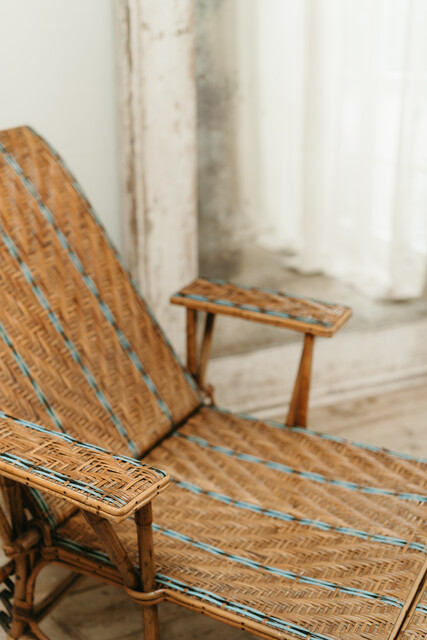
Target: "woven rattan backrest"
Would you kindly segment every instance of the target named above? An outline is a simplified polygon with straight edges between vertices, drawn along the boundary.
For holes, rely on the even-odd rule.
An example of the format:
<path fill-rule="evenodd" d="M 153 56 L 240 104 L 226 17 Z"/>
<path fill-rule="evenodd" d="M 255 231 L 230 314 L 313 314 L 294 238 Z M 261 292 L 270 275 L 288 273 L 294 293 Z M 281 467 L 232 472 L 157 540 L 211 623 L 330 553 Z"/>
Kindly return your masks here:
<path fill-rule="evenodd" d="M 27 127 L 0 132 L 0 409 L 14 416 L 37 422 L 49 428 L 65 431 L 82 440 L 106 447 L 116 452 L 139 457 L 201 403 L 193 381 L 179 363 L 152 316 L 144 300 L 140 297 L 80 188 L 59 157 L 40 136 Z M 56 510 L 55 517 L 60 520 L 65 514 Z"/>

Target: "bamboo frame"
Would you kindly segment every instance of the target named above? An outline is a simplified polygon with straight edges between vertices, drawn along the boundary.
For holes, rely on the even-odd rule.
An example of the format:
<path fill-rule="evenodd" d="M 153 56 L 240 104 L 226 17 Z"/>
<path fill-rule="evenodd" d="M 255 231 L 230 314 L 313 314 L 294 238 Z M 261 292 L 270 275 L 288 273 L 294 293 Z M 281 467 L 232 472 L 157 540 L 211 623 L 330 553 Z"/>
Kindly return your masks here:
<path fill-rule="evenodd" d="M 311 381 L 311 374 L 315 334 L 305 333 L 303 347 L 299 366 L 296 377 L 285 425 L 307 427 L 307 422 L 309 397 Z M 214 327 L 215 313 L 206 312 L 205 326 L 200 351 L 200 358 L 197 362 L 197 311 L 187 308 L 187 367 L 199 383 L 200 387 L 208 392 L 213 401 L 213 389 L 206 387 L 205 379 L 207 366 L 210 355 Z"/>
<path fill-rule="evenodd" d="M 299 367 L 290 404 L 286 421 L 286 425 L 291 426 L 298 426 L 307 427 L 308 404 L 311 379 L 311 374 L 313 351 L 315 335 L 310 334 L 305 334 L 304 339 L 304 344 Z"/>
<path fill-rule="evenodd" d="M 8 544 L 12 539 L 12 530 L 3 509 L 0 504 L 0 536 L 4 543 L 4 544 Z"/>
<path fill-rule="evenodd" d="M 126 586 L 134 590 L 138 585 L 139 581 L 134 568 L 127 553 L 114 530 L 109 522 L 103 518 L 87 511 L 82 511 L 84 517 L 99 539 L 113 564 L 118 570 Z"/>
<path fill-rule="evenodd" d="M 197 361 L 197 311 L 191 309 L 187 309 L 186 336 L 187 334 L 187 369 L 195 378 L 197 375 L 197 368 L 198 370 Z"/>
<path fill-rule="evenodd" d="M 315 336 L 332 337 L 352 315 L 351 309 L 342 306 L 257 288 L 249 288 L 228 282 L 199 278 L 170 297 L 172 303 L 186 307 L 187 321 L 187 367 L 202 388 L 208 392 L 213 402 L 213 390 L 205 385 L 206 370 L 211 350 L 215 316 L 219 314 L 229 315 L 293 330 L 304 332 L 304 344 L 299 367 L 296 377 L 286 422 L 288 426 L 307 426 L 308 408 L 314 340 Z M 197 316 L 198 312 L 206 312 L 206 318 L 199 359 L 197 355 Z"/>
<path fill-rule="evenodd" d="M 124 587 L 124 577 L 130 585 L 133 581 L 137 589 L 128 586 L 126 590 L 133 599 L 144 607 L 143 615 L 145 620 L 146 638 L 158 640 L 158 628 L 156 604 L 166 599 L 196 611 L 200 610 L 192 598 L 184 593 L 177 593 L 169 589 L 155 589 L 153 547 L 151 524 L 152 520 L 151 502 L 135 513 L 141 572 L 141 583 L 131 575 L 131 580 L 127 580 L 129 564 L 123 559 L 126 555 L 121 544 L 116 546 L 116 538 L 111 533 L 111 525 L 103 519 L 95 516 L 91 513 L 85 514 L 92 523 L 95 521 L 95 529 L 106 550 L 110 547 L 110 556 L 121 569 L 117 579 L 109 580 L 114 584 Z M 25 596 L 20 614 L 23 628 L 27 623 L 39 640 L 47 640 L 45 636 L 38 626 L 44 606 L 32 608 L 35 579 L 41 569 L 46 564 L 50 551 L 46 548 L 46 560 L 41 557 L 27 578 Z M 280 638 L 284 635 L 271 629 L 267 630 L 259 623 L 242 621 L 241 617 L 228 611 L 219 612 L 216 607 L 203 603 L 203 612 L 207 615 L 265 638 Z M 78 568 L 79 572 L 94 576 L 97 572 L 97 564 L 87 559 L 87 567 L 84 571 L 81 555 L 67 553 L 68 561 L 58 563 L 71 569 Z M 423 579 L 423 572 L 420 572 L 405 606 L 405 611 L 412 611 L 411 594 L 416 594 Z M 62 598 L 66 591 L 59 587 L 56 593 Z M 53 607 L 56 599 L 53 595 L 49 604 L 49 610 Z M 399 626 L 404 617 L 403 612 L 399 619 Z M 143 587 L 142 592 L 138 588 L 139 583 Z M 40 550 L 44 557 L 43 544 Z M 58 558 L 55 551 L 53 558 Z M 115 546 L 111 552 L 111 544 Z M 68 580 L 75 580 L 71 576 Z M 11 634 L 10 638 L 16 637 Z"/>
<path fill-rule="evenodd" d="M 178 305 L 185 306 L 188 310 L 209 312 L 215 314 L 229 315 L 302 332 L 325 337 L 331 337 L 348 321 L 352 314 L 352 310 L 344 306 L 265 289 L 253 287 L 248 287 L 233 283 L 205 278 L 199 278 L 171 296 L 171 303 Z"/>
<path fill-rule="evenodd" d="M 15 557 L 15 581 L 14 596 L 11 616 L 10 633 L 10 638 L 19 638 L 25 630 L 26 623 L 22 616 L 25 611 L 25 604 L 26 583 L 28 575 L 28 558 L 26 553 Z M 10 532 L 13 538 L 18 537 L 24 530 L 26 520 L 24 510 L 21 486 L 7 478 L 1 477 L 1 487 L 4 501 L 9 512 L 11 521 Z"/>
<path fill-rule="evenodd" d="M 23 599 L 20 603 L 19 614 L 20 627 L 13 630 L 13 623 L 7 635 L 8 640 L 17 640 L 28 626 L 34 636 L 39 640 L 49 640 L 45 633 L 40 629 L 39 624 L 44 617 L 49 614 L 56 605 L 62 600 L 81 577 L 81 573 L 74 572 L 70 566 L 63 564 L 62 566 L 71 570 L 71 573 L 58 583 L 40 602 L 35 605 L 34 601 L 36 581 L 41 570 L 50 563 L 41 557 L 40 553 L 43 548 L 42 544 L 36 552 L 37 557 L 31 569 L 27 574 L 25 581 L 25 588 L 22 588 Z"/>
<path fill-rule="evenodd" d="M 210 355 L 215 321 L 215 314 L 208 312 L 206 315 L 204 332 L 202 342 L 198 369 L 197 380 L 202 388 L 204 386 L 207 366 Z"/>
<path fill-rule="evenodd" d="M 200 388 L 210 399 L 211 404 L 215 404 L 212 385 L 207 385 L 205 381 L 207 367 L 210 355 L 215 319 L 215 313 L 206 313 L 205 323 L 200 349 L 198 345 L 197 327 L 199 314 L 197 310 L 187 308 L 186 321 L 186 364 L 188 370 L 197 382 Z"/>
<path fill-rule="evenodd" d="M 159 640 L 157 603 L 168 600 L 267 638 L 316 637 L 331 640 L 346 637 L 374 640 L 403 640 L 427 633 L 426 576 L 427 462 L 291 426 L 234 414 L 203 402 L 196 384 L 182 366 L 103 233 L 77 183 L 51 148 L 28 128 L 0 132 L 0 256 L 2 260 L 0 350 L 2 364 L 0 422 L 0 475 L 6 506 L 0 513 L 0 528 L 11 562 L 0 570 L 0 579 L 7 583 L 3 601 L 10 614 L 0 618 L 9 627 L 8 637 L 17 640 L 28 628 L 40 640 L 48 640 L 38 624 L 78 579 L 72 573 L 38 604 L 35 595 L 39 572 L 50 562 L 121 587 L 142 607 L 146 640 Z M 297 330 L 306 334 L 288 419 L 290 425 L 306 424 L 314 336 L 333 335 L 352 313 L 342 306 L 201 278 L 174 297 L 187 307 L 187 359 L 190 372 L 204 385 L 217 312 Z M 198 358 L 196 318 L 199 311 L 208 312 Z M 152 499 L 166 488 L 169 480 L 165 468 L 175 480 L 157 501 L 156 524 L 152 525 Z M 408 622 L 408 637 L 398 637 Z"/>
<path fill-rule="evenodd" d="M 0 472 L 3 476 L 3 484 L 5 488 L 6 504 L 13 505 L 18 499 L 19 486 L 14 480 L 28 484 L 35 488 L 60 497 L 65 497 L 70 504 L 117 522 L 121 522 L 154 497 L 166 489 L 169 483 L 169 476 L 163 471 L 126 456 L 115 455 L 108 451 L 77 440 L 61 433 L 53 432 L 30 422 L 9 417 L 0 417 L 0 435 L 3 447 L 3 454 L 0 458 Z M 15 537 L 18 531 L 22 531 L 25 523 L 25 519 L 12 524 L 12 532 Z M 5 528 L 5 535 L 9 535 L 4 517 L 0 515 L 0 525 Z M 12 457 L 17 455 L 26 462 L 17 465 Z"/>
<path fill-rule="evenodd" d="M 137 532 L 139 556 L 140 576 L 140 586 L 143 593 L 150 593 L 154 591 L 156 587 L 154 550 L 152 528 L 152 505 L 149 503 L 135 513 L 135 519 Z M 143 606 L 144 640 L 160 640 L 160 635 L 157 605 Z"/>
<path fill-rule="evenodd" d="M 97 536 L 123 579 L 125 587 L 132 591 L 140 587 L 143 593 L 150 593 L 154 591 L 156 586 L 152 525 L 152 506 L 150 502 L 135 512 L 135 520 L 139 553 L 140 576 L 138 577 L 127 553 L 110 523 L 103 518 L 89 512 L 83 512 L 84 517 Z M 144 640 L 160 640 L 157 605 L 149 604 L 143 608 Z"/>
<path fill-rule="evenodd" d="M 82 511 L 83 516 L 102 544 L 122 580 L 114 583 L 125 588 L 136 601 L 143 605 L 144 640 L 160 640 L 157 604 L 151 602 L 151 595 L 156 588 L 154 552 L 152 529 L 152 507 L 150 502 L 135 513 L 136 532 L 138 541 L 140 573 L 139 578 L 124 548 L 110 522 L 88 511 Z M 54 588 L 41 602 L 34 606 L 34 597 L 36 580 L 42 568 L 48 563 L 40 557 L 29 573 L 26 553 L 17 557 L 17 564 L 10 562 L 0 570 L 0 577 L 3 581 L 15 571 L 17 586 L 15 590 L 15 599 L 18 603 L 12 607 L 11 629 L 7 637 L 13 640 L 20 637 L 28 624 L 35 636 L 40 640 L 48 640 L 38 623 L 58 604 L 81 576 L 82 566 L 78 563 L 79 573 L 72 571 L 75 567 L 71 564 L 62 562 L 58 563 L 70 569 L 71 573 Z M 146 602 L 138 598 L 140 593 L 148 595 Z M 88 569 L 87 574 L 92 576 L 94 572 Z M 162 594 L 161 601 L 167 596 Z M 14 548 L 20 548 L 16 542 Z"/>
<path fill-rule="evenodd" d="M 203 614 L 211 618 L 228 624 L 234 627 L 250 633 L 266 640 L 283 640 L 283 632 L 272 629 L 267 630 L 262 624 L 252 621 L 247 622 L 237 615 L 225 610 L 220 612 L 214 606 L 204 603 L 202 608 Z M 127 588 L 125 590 L 135 603 L 141 605 L 144 611 L 163 602 L 170 602 L 195 612 L 200 612 L 200 608 L 196 607 L 192 598 L 184 593 L 178 593 L 169 589 L 158 589 L 150 596 L 141 591 Z M 79 574 L 91 576 L 96 575 L 97 564 L 90 560 L 85 571 L 81 565 L 81 557 L 77 554 L 69 553 L 69 562 L 56 560 L 53 563 L 73 572 L 78 566 Z M 52 561 L 40 560 L 29 577 L 27 585 L 27 600 L 32 601 L 37 577 L 41 570 Z M 26 621 L 33 634 L 40 640 L 54 640 L 47 637 L 39 627 L 39 623 L 43 616 L 30 618 Z M 121 588 L 125 587 L 119 578 L 106 580 L 104 576 L 105 582 Z M 65 591 L 52 605 L 49 610 L 65 596 Z M 8 640 L 16 640 L 8 635 Z M 149 640 L 145 635 L 143 640 Z"/>

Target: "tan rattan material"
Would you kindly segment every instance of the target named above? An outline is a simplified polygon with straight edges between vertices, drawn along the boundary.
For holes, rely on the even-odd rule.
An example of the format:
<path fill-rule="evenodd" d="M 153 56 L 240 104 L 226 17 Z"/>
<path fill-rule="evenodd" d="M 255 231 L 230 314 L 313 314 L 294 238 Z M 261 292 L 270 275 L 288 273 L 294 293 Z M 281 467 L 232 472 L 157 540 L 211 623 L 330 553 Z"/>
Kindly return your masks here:
<path fill-rule="evenodd" d="M 8 628 L 9 638 L 19 639 L 28 628 L 41 640 L 46 640 L 38 624 L 43 615 L 74 581 L 68 578 L 42 609 L 32 601 L 39 571 L 52 561 L 125 588 L 130 597 L 143 606 L 145 640 L 159 640 L 156 604 L 165 598 L 264 637 L 298 640 L 392 640 L 425 638 L 425 600 L 418 597 L 426 578 L 427 461 L 345 441 L 298 427 L 260 421 L 203 405 L 195 382 L 179 362 L 120 262 L 78 186 L 56 154 L 32 130 L 21 128 L 0 133 L 0 483 L 10 520 L 0 508 L 0 531 L 13 562 L 0 569 L 0 580 L 5 582 L 13 605 L 10 616 L 0 615 L 0 623 Z M 240 307 L 258 305 L 257 318 L 269 316 L 265 309 L 288 314 L 307 335 L 288 420 L 290 424 L 305 422 L 314 334 L 322 328 L 332 333 L 349 314 L 343 307 L 286 299 L 279 294 L 208 282 L 211 292 L 217 286 Z M 192 370 L 202 382 L 212 335 L 213 317 L 208 315 L 200 363 L 196 372 L 194 310 L 187 309 L 188 352 Z M 171 478 L 171 486 L 154 500 L 154 527 L 150 498 L 167 486 L 166 472 Z"/>
<path fill-rule="evenodd" d="M 155 501 L 155 545 L 157 561 L 158 587 L 172 589 L 175 583 L 193 591 L 192 603 L 194 607 L 217 598 L 219 616 L 222 602 L 248 616 L 242 624 L 251 629 L 250 611 L 258 620 L 264 615 L 273 633 L 291 627 L 331 639 L 353 640 L 363 638 L 374 640 L 389 638 L 414 583 L 425 565 L 427 546 L 425 527 L 427 492 L 426 464 L 330 439 L 297 429 L 286 429 L 280 424 L 256 422 L 213 409 L 203 409 L 173 436 L 165 441 L 148 456 L 149 463 L 168 469 L 172 478 L 171 487 Z M 59 528 L 58 535 L 64 537 L 59 554 L 72 550 L 69 540 L 102 552 L 91 533 L 82 527 L 81 517 L 77 516 Z M 132 523 L 125 522 L 119 530 L 136 563 L 137 551 Z M 286 638 L 298 637 L 289 632 Z"/>
<path fill-rule="evenodd" d="M 60 429 L 77 438 L 125 455 L 139 455 L 198 407 L 200 400 L 193 382 L 180 366 L 151 316 L 145 302 L 137 294 L 75 182 L 44 141 L 26 127 L 0 133 L 0 258 L 1 262 L 0 369 L 0 409 L 6 413 L 55 429 Z M 47 499 L 58 522 L 69 513 L 68 507 Z"/>
<path fill-rule="evenodd" d="M 166 473 L 131 458 L 113 454 L 98 447 L 76 441 L 68 435 L 46 430 L 39 426 L 13 418 L 0 413 L 0 475 L 15 479 L 19 478 L 35 488 L 66 498 L 73 505 L 98 514 L 118 522 L 128 517 L 167 487 L 169 479 Z"/>
<path fill-rule="evenodd" d="M 427 637 L 427 592 L 424 585 L 424 591 L 420 598 L 416 598 L 416 603 L 412 611 L 403 627 L 401 634 L 399 634 L 399 640 L 425 640 Z"/>
<path fill-rule="evenodd" d="M 316 335 L 330 337 L 351 317 L 352 313 L 351 309 L 344 306 L 270 290 L 244 286 L 220 280 L 204 278 L 199 278 L 174 294 L 171 299 L 172 303 L 185 306 L 192 309 L 240 317 Z"/>

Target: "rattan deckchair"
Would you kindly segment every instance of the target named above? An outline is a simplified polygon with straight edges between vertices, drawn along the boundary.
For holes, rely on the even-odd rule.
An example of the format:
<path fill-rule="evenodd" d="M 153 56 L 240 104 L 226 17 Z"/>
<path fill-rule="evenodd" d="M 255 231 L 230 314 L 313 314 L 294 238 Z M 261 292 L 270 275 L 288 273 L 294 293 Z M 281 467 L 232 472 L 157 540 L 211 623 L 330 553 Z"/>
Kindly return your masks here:
<path fill-rule="evenodd" d="M 427 601 L 423 591 L 426 573 L 427 461 L 315 433 L 301 426 L 305 421 L 313 335 L 331 335 L 351 313 L 343 307 L 201 279 L 174 295 L 174 302 L 187 305 L 188 368 L 181 365 L 101 227 L 82 191 L 54 150 L 35 132 L 26 127 L 0 132 L 0 471 L 4 505 L 0 512 L 0 529 L 8 562 L 0 571 L 0 581 L 6 584 L 0 598 L 7 609 L 0 616 L 9 638 L 17 639 L 27 632 L 45 640 L 39 623 L 79 573 L 122 587 L 142 608 L 146 640 L 159 638 L 156 604 L 166 599 L 267 638 L 327 640 L 381 640 L 425 638 L 427 633 Z M 204 381 L 214 316 L 217 311 L 295 328 L 307 336 L 287 425 L 233 414 L 210 403 Z M 70 568 L 71 576 L 40 603 L 33 597 L 39 571 L 51 562 Z M 208 312 L 200 364 L 196 358 L 194 318 L 198 310 Z M 156 514 L 152 523 L 151 500 Z"/>

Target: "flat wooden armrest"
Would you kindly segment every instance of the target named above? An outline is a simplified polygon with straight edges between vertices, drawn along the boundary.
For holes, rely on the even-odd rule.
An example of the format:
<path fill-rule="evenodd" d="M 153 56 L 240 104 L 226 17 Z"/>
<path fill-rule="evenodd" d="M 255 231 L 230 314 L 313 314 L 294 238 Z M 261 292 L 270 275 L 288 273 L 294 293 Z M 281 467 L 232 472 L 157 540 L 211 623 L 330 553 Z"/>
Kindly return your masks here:
<path fill-rule="evenodd" d="M 117 522 L 124 520 L 147 503 L 169 485 L 169 477 L 165 472 L 151 467 L 132 458 L 111 453 L 99 447 L 78 441 L 68 435 L 49 430 L 29 422 L 12 417 L 0 412 L 0 474 L 31 487 L 60 496 L 80 508 Z"/>
<path fill-rule="evenodd" d="M 277 291 L 235 284 L 222 280 L 202 278 L 195 280 L 172 296 L 171 303 L 187 307 L 187 368 L 214 404 L 212 387 L 205 385 L 205 375 L 211 347 L 215 314 L 230 315 L 298 331 L 304 333 L 304 346 L 286 421 L 288 425 L 306 426 L 314 337 L 331 337 L 352 316 L 352 310 L 348 307 L 305 297 L 300 297 Z M 197 311 L 206 312 L 206 320 L 199 358 L 197 346 Z"/>
<path fill-rule="evenodd" d="M 190 309 L 204 311 L 211 313 L 237 316 L 262 323 L 274 325 L 320 336 L 330 337 L 351 317 L 352 312 L 349 307 L 265 289 L 244 286 L 214 279 L 198 278 L 175 294 L 170 298 L 173 304 L 183 305 Z"/>

